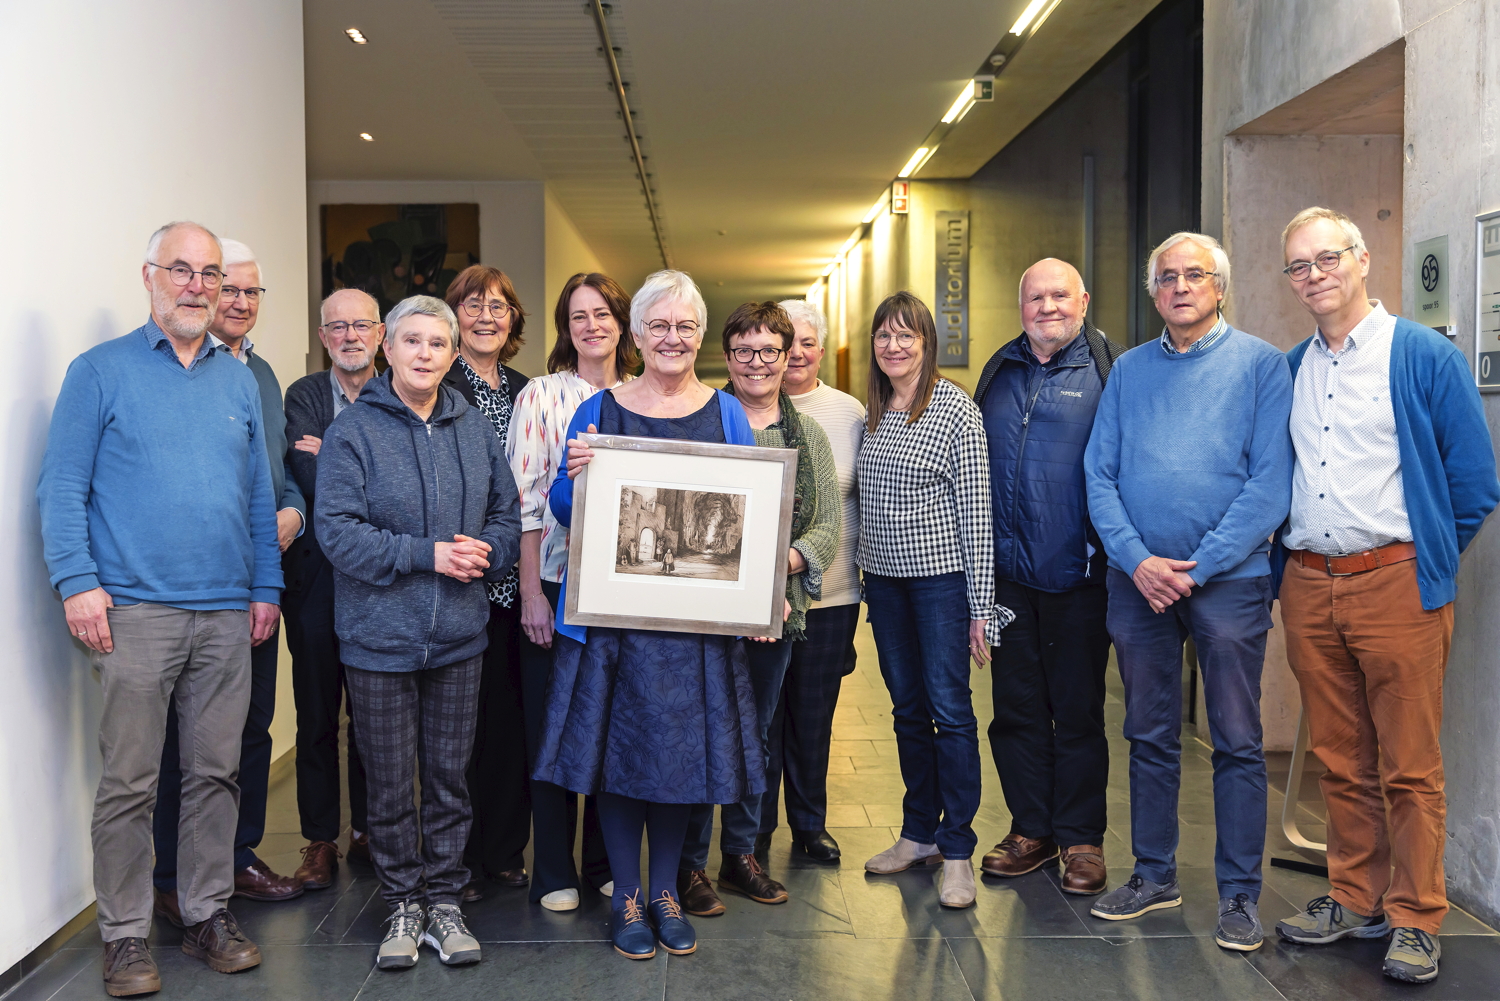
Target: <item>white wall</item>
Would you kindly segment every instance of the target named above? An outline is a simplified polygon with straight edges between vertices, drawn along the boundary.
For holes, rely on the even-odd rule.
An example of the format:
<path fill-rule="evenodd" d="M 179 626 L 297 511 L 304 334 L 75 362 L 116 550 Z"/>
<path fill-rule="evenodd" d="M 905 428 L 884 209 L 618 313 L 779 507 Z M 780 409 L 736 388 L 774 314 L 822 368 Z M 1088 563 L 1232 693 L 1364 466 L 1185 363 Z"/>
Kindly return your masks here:
<path fill-rule="evenodd" d="M 5 3 L 0 36 L 0 190 L 0 340 L 7 354 L 0 432 L 0 661 L 6 665 L 5 696 L 0 701 L 0 870 L 8 874 L 7 906 L 0 910 L 0 970 L 7 969 L 93 901 L 89 835 L 91 804 L 99 767 L 97 744 L 98 686 L 81 646 L 70 640 L 43 563 L 34 491 L 52 406 L 64 372 L 78 352 L 138 327 L 149 314 L 139 274 L 146 238 L 161 223 L 187 217 L 251 245 L 264 262 L 267 298 L 254 340 L 285 382 L 301 373 L 305 349 L 306 239 L 301 3 L 296 0 L 228 0 L 184 10 L 139 0 L 52 0 L 41 4 Z"/>
<path fill-rule="evenodd" d="M 550 350 L 556 336 L 553 320 L 556 301 L 568 279 L 579 272 L 605 272 L 604 266 L 550 188 L 545 191 L 545 248 L 544 252 L 545 284 L 544 299 L 535 306 L 529 319 L 531 344 L 543 345 L 543 361 Z M 520 369 L 531 377 L 546 374 L 544 361 L 531 369 Z M 635 289 L 628 276 L 614 276 L 629 292 Z"/>

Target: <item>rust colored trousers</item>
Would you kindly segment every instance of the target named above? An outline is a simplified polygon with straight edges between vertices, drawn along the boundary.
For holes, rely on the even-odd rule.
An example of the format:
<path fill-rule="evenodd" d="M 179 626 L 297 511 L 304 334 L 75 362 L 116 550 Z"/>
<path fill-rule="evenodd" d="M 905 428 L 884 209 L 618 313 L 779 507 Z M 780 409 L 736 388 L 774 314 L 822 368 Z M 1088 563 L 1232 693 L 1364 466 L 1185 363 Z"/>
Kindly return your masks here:
<path fill-rule="evenodd" d="M 1446 808 L 1440 738 L 1444 678 L 1453 625 L 1452 604 L 1430 611 L 1423 610 L 1413 560 L 1350 576 L 1335 577 L 1288 560 L 1280 595 L 1289 663 L 1298 679 L 1311 737 L 1311 748 L 1328 771 L 1320 781 L 1328 813 L 1327 833 L 1331 894 L 1339 904 L 1365 916 L 1385 912 L 1392 926 L 1418 928 L 1435 935 L 1448 908 L 1443 869 Z"/>

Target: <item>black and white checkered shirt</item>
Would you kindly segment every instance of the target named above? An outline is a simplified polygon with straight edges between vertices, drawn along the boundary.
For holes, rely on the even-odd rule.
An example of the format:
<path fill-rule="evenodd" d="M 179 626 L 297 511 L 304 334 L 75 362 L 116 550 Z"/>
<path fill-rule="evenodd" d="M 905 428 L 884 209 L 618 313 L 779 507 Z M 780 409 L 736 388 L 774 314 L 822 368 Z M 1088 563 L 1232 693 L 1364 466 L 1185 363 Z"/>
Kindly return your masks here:
<path fill-rule="evenodd" d="M 877 429 L 866 437 L 857 460 L 861 516 L 858 564 L 865 571 L 891 577 L 922 577 L 961 571 L 967 575 L 967 600 L 971 619 L 988 619 L 991 642 L 998 642 L 998 630 L 1015 618 L 1012 612 L 994 604 L 994 572 L 988 451 L 980 411 L 970 398 L 953 383 L 939 379 L 928 407 L 916 423 L 907 424 L 908 411 L 886 411 Z"/>

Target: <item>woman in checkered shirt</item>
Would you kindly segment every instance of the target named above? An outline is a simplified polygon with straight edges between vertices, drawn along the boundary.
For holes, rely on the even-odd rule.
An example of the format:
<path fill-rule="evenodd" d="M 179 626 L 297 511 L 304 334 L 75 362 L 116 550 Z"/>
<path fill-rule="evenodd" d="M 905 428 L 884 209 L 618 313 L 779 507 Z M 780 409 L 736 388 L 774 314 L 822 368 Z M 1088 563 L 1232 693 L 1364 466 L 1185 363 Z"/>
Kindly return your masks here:
<path fill-rule="evenodd" d="M 989 645 L 1014 615 L 994 605 L 993 553 L 987 449 L 980 411 L 964 391 L 937 375 L 939 345 L 931 312 L 910 292 L 898 292 L 879 304 L 872 325 L 874 360 L 869 377 L 867 434 L 857 462 L 862 523 L 858 559 L 882 673 L 891 696 L 899 758 L 906 787 L 902 833 L 894 846 L 867 861 L 867 871 L 885 874 L 942 861 L 941 905 L 968 908 L 976 898 L 971 856 L 977 841 L 971 825 L 980 800 L 980 757 L 969 683 L 969 656 L 982 666 L 989 660 Z"/>

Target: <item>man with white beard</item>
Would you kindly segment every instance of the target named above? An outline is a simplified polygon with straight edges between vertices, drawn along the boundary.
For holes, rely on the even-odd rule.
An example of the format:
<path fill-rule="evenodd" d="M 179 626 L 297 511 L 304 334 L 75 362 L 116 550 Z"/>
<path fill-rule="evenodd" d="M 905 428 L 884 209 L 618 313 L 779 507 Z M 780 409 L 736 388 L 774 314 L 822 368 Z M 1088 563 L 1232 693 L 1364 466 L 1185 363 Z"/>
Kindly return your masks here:
<path fill-rule="evenodd" d="M 251 689 L 251 648 L 273 636 L 282 583 L 275 508 L 258 385 L 251 371 L 207 337 L 225 279 L 221 242 L 204 227 L 186 222 L 164 225 L 149 240 L 142 275 L 152 306 L 146 325 L 86 351 L 70 365 L 56 403 L 37 492 L 46 560 L 72 636 L 90 651 L 102 685 L 99 741 L 103 764 L 92 820 L 95 886 L 107 994 L 118 997 L 159 991 L 162 982 L 146 941 L 152 922 L 152 815 L 169 705 L 175 709 L 183 748 L 178 863 L 183 952 L 226 974 L 257 966 L 262 956 L 226 908 L 234 886 L 232 863 L 238 808 L 237 772 Z"/>
<path fill-rule="evenodd" d="M 297 718 L 296 761 L 298 807 L 302 835 L 309 840 L 294 876 L 309 891 L 331 886 L 340 855 L 336 844 L 341 828 L 340 803 L 339 721 L 341 703 L 346 703 L 346 686 L 334 628 L 333 571 L 318 542 L 310 519 L 305 532 L 287 550 L 283 560 L 287 584 L 284 601 Z M 318 452 L 327 429 L 375 375 L 375 354 L 384 334 L 377 301 L 363 291 L 342 288 L 322 302 L 318 334 L 333 364 L 328 371 L 309 374 L 288 387 L 285 404 L 288 461 L 310 509 L 315 499 Z M 369 863 L 365 776 L 351 725 L 346 742 L 351 831 L 347 857 Z"/>

